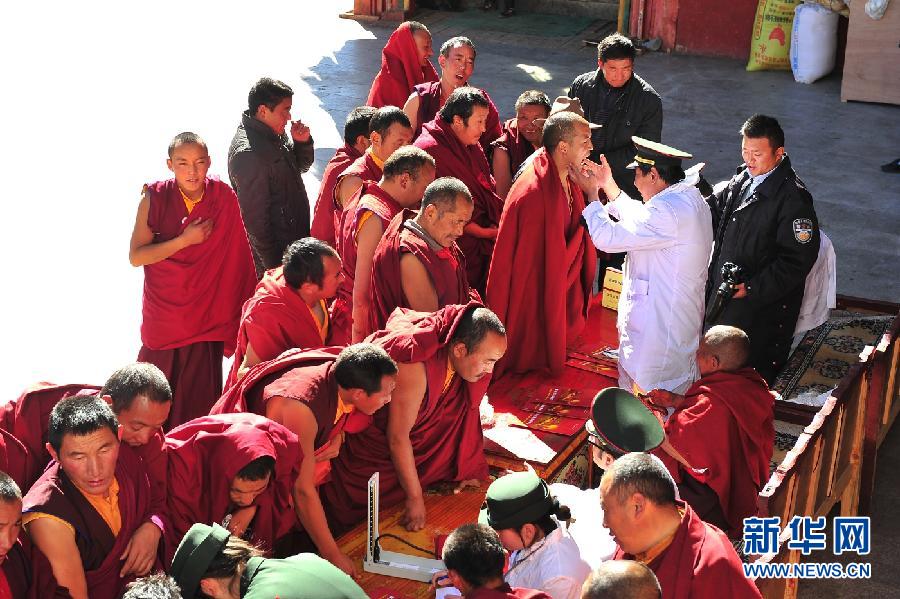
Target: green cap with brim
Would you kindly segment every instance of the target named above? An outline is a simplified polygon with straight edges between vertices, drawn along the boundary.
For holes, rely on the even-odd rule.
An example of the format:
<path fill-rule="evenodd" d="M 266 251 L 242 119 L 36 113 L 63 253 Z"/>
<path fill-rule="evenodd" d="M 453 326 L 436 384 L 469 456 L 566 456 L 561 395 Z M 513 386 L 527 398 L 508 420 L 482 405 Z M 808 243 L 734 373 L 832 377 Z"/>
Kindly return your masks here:
<path fill-rule="evenodd" d="M 556 511 L 559 506 L 558 500 L 550 494 L 549 488 L 545 482 L 532 472 L 514 472 L 498 478 L 489 486 L 483 506 L 479 516 L 479 523 L 485 524 L 496 530 L 517 529 L 525 524 L 535 522 Z"/>
<path fill-rule="evenodd" d="M 627 390 L 615 386 L 600 391 L 593 400 L 591 426 L 587 427 L 589 434 L 597 437 L 610 451 L 616 457 L 632 452 L 646 452 L 656 448 L 663 442 L 665 435 L 659 420 L 643 402 Z"/>
<path fill-rule="evenodd" d="M 633 136 L 632 138 L 636 151 L 633 162 L 626 165 L 626 169 L 634 169 L 641 165 L 648 167 L 659 166 L 681 166 L 683 160 L 692 158 L 691 154 L 666 145 L 639 137 Z"/>
<path fill-rule="evenodd" d="M 208 569 L 213 560 L 223 548 L 231 535 L 228 530 L 215 523 L 211 526 L 199 523 L 193 525 L 185 535 L 179 545 L 172 562 L 170 573 L 180 588 L 185 599 L 193 599 L 196 595 L 201 579 Z"/>

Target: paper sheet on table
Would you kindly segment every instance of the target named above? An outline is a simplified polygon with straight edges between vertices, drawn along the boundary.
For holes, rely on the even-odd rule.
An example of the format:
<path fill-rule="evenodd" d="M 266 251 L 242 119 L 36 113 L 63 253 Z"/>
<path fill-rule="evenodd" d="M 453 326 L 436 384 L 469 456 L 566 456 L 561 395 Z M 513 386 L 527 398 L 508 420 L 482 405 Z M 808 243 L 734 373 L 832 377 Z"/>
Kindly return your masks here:
<path fill-rule="evenodd" d="M 435 599 L 449 599 L 463 596 L 462 594 L 456 587 L 450 586 L 448 587 L 442 587 L 437 589 L 435 595 Z"/>
<path fill-rule="evenodd" d="M 484 436 L 519 458 L 544 464 L 551 462 L 557 453 L 533 433 L 530 429 L 513 426 L 500 425 L 484 430 Z"/>

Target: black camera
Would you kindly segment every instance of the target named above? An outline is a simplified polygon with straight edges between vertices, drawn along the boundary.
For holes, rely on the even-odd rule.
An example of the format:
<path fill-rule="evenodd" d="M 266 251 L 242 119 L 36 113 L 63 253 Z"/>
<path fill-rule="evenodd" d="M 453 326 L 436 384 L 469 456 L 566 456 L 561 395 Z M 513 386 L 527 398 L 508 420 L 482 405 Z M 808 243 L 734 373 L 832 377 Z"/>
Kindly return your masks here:
<path fill-rule="evenodd" d="M 738 285 L 744 282 L 744 272 L 742 267 L 731 262 L 725 262 L 722 267 L 722 282 L 716 291 L 712 304 L 708 308 L 706 316 L 706 320 L 711 326 L 715 323 L 728 303 L 732 298 L 736 292 Z"/>

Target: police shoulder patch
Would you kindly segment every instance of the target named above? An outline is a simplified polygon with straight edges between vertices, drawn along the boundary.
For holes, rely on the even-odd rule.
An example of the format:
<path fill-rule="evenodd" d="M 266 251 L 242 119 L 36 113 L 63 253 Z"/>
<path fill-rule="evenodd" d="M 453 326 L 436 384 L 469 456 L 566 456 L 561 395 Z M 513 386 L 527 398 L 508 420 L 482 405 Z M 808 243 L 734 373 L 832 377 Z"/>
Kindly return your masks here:
<path fill-rule="evenodd" d="M 802 218 L 793 220 L 793 230 L 795 239 L 798 243 L 805 244 L 811 240 L 813 236 L 814 226 L 812 220 L 807 218 Z"/>

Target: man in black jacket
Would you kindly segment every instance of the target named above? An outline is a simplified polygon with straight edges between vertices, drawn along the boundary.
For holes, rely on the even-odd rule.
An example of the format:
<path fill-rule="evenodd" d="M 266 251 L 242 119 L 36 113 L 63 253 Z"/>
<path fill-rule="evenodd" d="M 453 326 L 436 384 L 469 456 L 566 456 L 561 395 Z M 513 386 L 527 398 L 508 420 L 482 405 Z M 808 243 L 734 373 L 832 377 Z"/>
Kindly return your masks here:
<path fill-rule="evenodd" d="M 751 340 L 751 364 L 770 384 L 788 358 L 792 337 L 802 302 L 806 277 L 817 259 L 820 233 L 811 195 L 794 171 L 784 149 L 784 132 L 775 118 L 763 115 L 753 115 L 741 127 L 743 163 L 725 188 L 708 198 L 713 218 L 714 242 L 707 287 L 707 306 L 711 305 L 723 280 L 722 269 L 724 263 L 731 262 L 743 268 L 744 282 L 736 286 L 736 293 L 713 323 L 707 319 L 706 326 L 725 324 L 743 329 Z"/>
<path fill-rule="evenodd" d="M 598 163 L 599 154 L 603 154 L 610 165 L 616 184 L 632 198 L 641 197 L 634 185 L 634 171 L 626 169 L 626 165 L 633 161 L 635 153 L 632 137 L 636 136 L 653 141 L 659 142 L 661 137 L 663 114 L 660 96 L 650 85 L 633 72 L 633 65 L 636 54 L 635 48 L 629 39 L 619 34 L 612 34 L 601 41 L 598 46 L 598 70 L 582 74 L 573 82 L 569 92 L 570 97 L 579 99 L 588 121 L 604 126 L 592 131 L 593 150 L 590 159 Z"/>
<path fill-rule="evenodd" d="M 251 89 L 248 99 L 249 109 L 244 112 L 229 149 L 228 166 L 230 180 L 237 194 L 245 226 L 253 253 L 258 278 L 266 270 L 280 266 L 284 250 L 295 240 L 309 236 L 310 224 L 310 207 L 301 173 L 308 171 L 314 160 L 313 141 L 308 127 L 298 120 L 291 123 L 290 136 L 284 132 L 291 119 L 293 90 L 283 82 L 263 77 Z"/>

